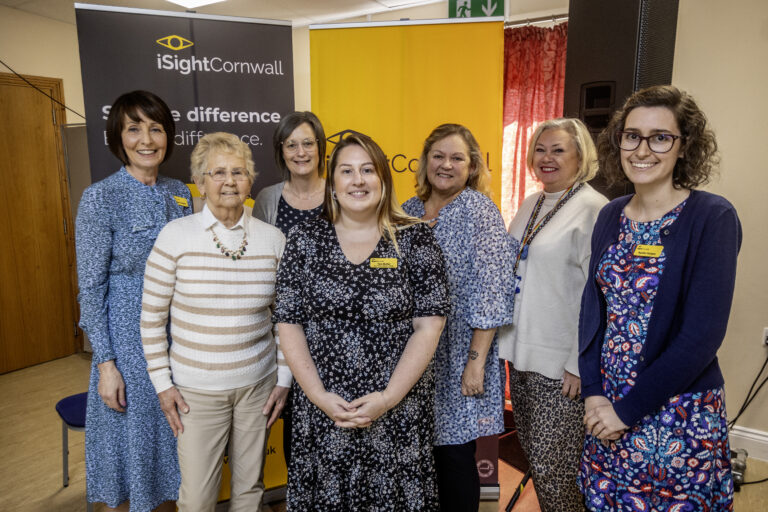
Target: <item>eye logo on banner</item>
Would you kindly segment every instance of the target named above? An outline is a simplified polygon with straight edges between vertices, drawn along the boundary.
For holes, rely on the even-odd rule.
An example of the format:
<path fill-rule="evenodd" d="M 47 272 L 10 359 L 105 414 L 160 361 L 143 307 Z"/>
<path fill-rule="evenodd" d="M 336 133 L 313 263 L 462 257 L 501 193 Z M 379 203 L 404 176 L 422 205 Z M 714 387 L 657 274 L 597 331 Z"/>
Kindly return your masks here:
<path fill-rule="evenodd" d="M 171 35 L 158 39 L 156 42 L 160 45 L 175 51 L 181 50 L 190 47 L 194 45 L 193 42 L 180 36 L 176 35 Z"/>
<path fill-rule="evenodd" d="M 360 132 L 353 130 L 344 130 L 336 133 L 327 137 L 327 141 L 335 145 L 341 142 L 345 137 L 345 136 L 353 134 L 358 135 L 366 135 Z"/>

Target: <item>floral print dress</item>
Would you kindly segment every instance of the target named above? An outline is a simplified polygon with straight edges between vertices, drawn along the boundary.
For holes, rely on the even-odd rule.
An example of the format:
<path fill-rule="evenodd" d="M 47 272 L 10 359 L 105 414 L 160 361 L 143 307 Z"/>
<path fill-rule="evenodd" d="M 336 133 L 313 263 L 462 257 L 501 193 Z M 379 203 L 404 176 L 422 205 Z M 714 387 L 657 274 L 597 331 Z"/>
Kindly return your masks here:
<path fill-rule="evenodd" d="M 87 406 L 85 448 L 87 501 L 103 502 L 113 508 L 129 499 L 131 511 L 149 511 L 166 501 L 177 499 L 180 481 L 176 441 L 160 407 L 156 393 L 149 379 L 140 334 L 141 301 L 146 260 L 161 229 L 170 221 L 192 213 L 190 191 L 181 181 L 159 176 L 154 186 L 144 185 L 123 169 L 85 189 L 79 205 L 76 223 L 76 241 L 80 312 L 80 325 L 87 334 L 93 348 L 93 355 Z M 124 413 L 114 411 L 103 402 L 98 392 L 99 375 L 98 364 L 113 359 L 124 380 L 127 405 Z"/>
<path fill-rule="evenodd" d="M 315 218 L 292 228 L 278 272 L 276 309 L 273 322 L 302 325 L 309 351 L 325 389 L 348 401 L 385 389 L 413 331 L 413 318 L 430 316 L 445 316 L 449 307 L 442 254 L 429 228 L 421 223 L 397 231 L 399 254 L 391 242 L 382 238 L 368 259 L 357 265 L 348 261 L 339 244 L 334 225 L 322 218 Z M 308 399 L 296 382 L 293 386 L 292 452 L 288 470 L 287 508 L 298 511 L 435 511 L 438 505 L 432 449 L 434 385 L 434 373 L 431 363 L 419 380 L 401 402 L 366 428 L 340 428 Z M 381 268 L 382 259 L 396 263 L 395 268 Z"/>
<path fill-rule="evenodd" d="M 482 436 L 497 434 L 504 430 L 503 413 L 502 379 L 498 354 L 498 340 L 495 336 L 486 359 L 483 395 L 465 396 L 461 394 L 461 378 L 467 362 L 473 329 L 492 329 L 512 322 L 515 292 L 513 266 L 519 243 L 507 234 L 500 212 L 488 197 L 470 188 L 465 188 L 453 201 L 441 209 L 433 231 L 445 257 L 451 301 L 451 308 L 435 356 L 436 387 L 435 406 L 435 445 L 455 445 L 468 443 Z M 415 196 L 402 206 L 409 215 L 421 217 L 425 214 L 423 202 Z"/>
<path fill-rule="evenodd" d="M 723 388 L 697 393 L 686 393 L 672 397 L 657 413 L 646 416 L 624 434 L 622 438 L 607 445 L 587 434 L 580 467 L 580 485 L 590 511 L 654 511 L 683 512 L 732 510 L 733 487 L 729 469 L 730 456 Z M 598 267 L 596 278 L 607 303 L 607 327 L 601 353 L 601 369 L 604 395 L 614 402 L 621 400 L 633 386 L 656 296 L 666 260 L 663 250 L 658 257 L 634 256 L 638 244 L 661 246 L 660 231 L 672 224 L 685 206 L 685 201 L 657 221 L 638 222 L 627 219 L 622 213 L 619 240 L 605 251 Z"/>

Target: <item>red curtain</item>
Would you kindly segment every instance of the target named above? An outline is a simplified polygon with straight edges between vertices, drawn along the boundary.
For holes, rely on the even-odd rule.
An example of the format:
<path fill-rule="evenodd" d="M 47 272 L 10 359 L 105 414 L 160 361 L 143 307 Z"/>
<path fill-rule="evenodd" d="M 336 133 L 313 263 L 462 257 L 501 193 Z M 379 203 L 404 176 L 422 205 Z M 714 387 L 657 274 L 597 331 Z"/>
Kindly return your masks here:
<path fill-rule="evenodd" d="M 542 28 L 531 26 L 505 29 L 505 71 L 503 123 L 504 129 L 502 155 L 502 212 L 505 222 L 509 223 L 525 196 L 541 188 L 537 181 L 530 176 L 525 163 L 529 138 L 541 121 L 562 116 L 564 88 L 567 37 L 567 21 L 550 28 Z"/>

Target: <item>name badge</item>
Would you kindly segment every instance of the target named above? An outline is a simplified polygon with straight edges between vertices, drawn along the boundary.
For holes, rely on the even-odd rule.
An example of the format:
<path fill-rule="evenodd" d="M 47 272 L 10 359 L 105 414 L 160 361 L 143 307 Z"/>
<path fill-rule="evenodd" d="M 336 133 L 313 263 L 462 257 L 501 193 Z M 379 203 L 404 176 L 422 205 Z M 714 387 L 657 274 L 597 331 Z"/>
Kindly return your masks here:
<path fill-rule="evenodd" d="M 664 246 L 662 245 L 647 245 L 639 244 L 635 249 L 633 253 L 634 256 L 643 257 L 654 258 L 658 258 L 661 254 L 663 250 Z"/>
<path fill-rule="evenodd" d="M 398 264 L 397 258 L 370 258 L 370 268 L 397 268 Z"/>
<path fill-rule="evenodd" d="M 189 203 L 187 199 L 183 197 L 177 196 L 172 196 L 179 206 L 185 207 L 189 207 Z"/>

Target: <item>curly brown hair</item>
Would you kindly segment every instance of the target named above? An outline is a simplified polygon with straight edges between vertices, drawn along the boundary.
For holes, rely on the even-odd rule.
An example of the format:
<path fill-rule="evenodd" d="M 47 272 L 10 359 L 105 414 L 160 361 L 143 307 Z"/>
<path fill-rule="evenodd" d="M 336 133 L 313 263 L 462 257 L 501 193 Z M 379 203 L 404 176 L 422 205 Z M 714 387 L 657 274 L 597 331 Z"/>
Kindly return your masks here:
<path fill-rule="evenodd" d="M 600 170 L 610 185 L 628 182 L 621 165 L 618 141 L 619 133 L 624 129 L 626 118 L 633 109 L 640 107 L 665 107 L 673 112 L 682 136 L 681 158 L 677 161 L 673 173 L 673 185 L 677 188 L 691 189 L 708 182 L 716 171 L 719 161 L 717 144 L 714 132 L 708 126 L 707 118 L 690 95 L 670 85 L 662 85 L 649 87 L 635 92 L 626 100 L 621 109 L 615 112 L 608 125 L 598 137 L 598 157 Z"/>

